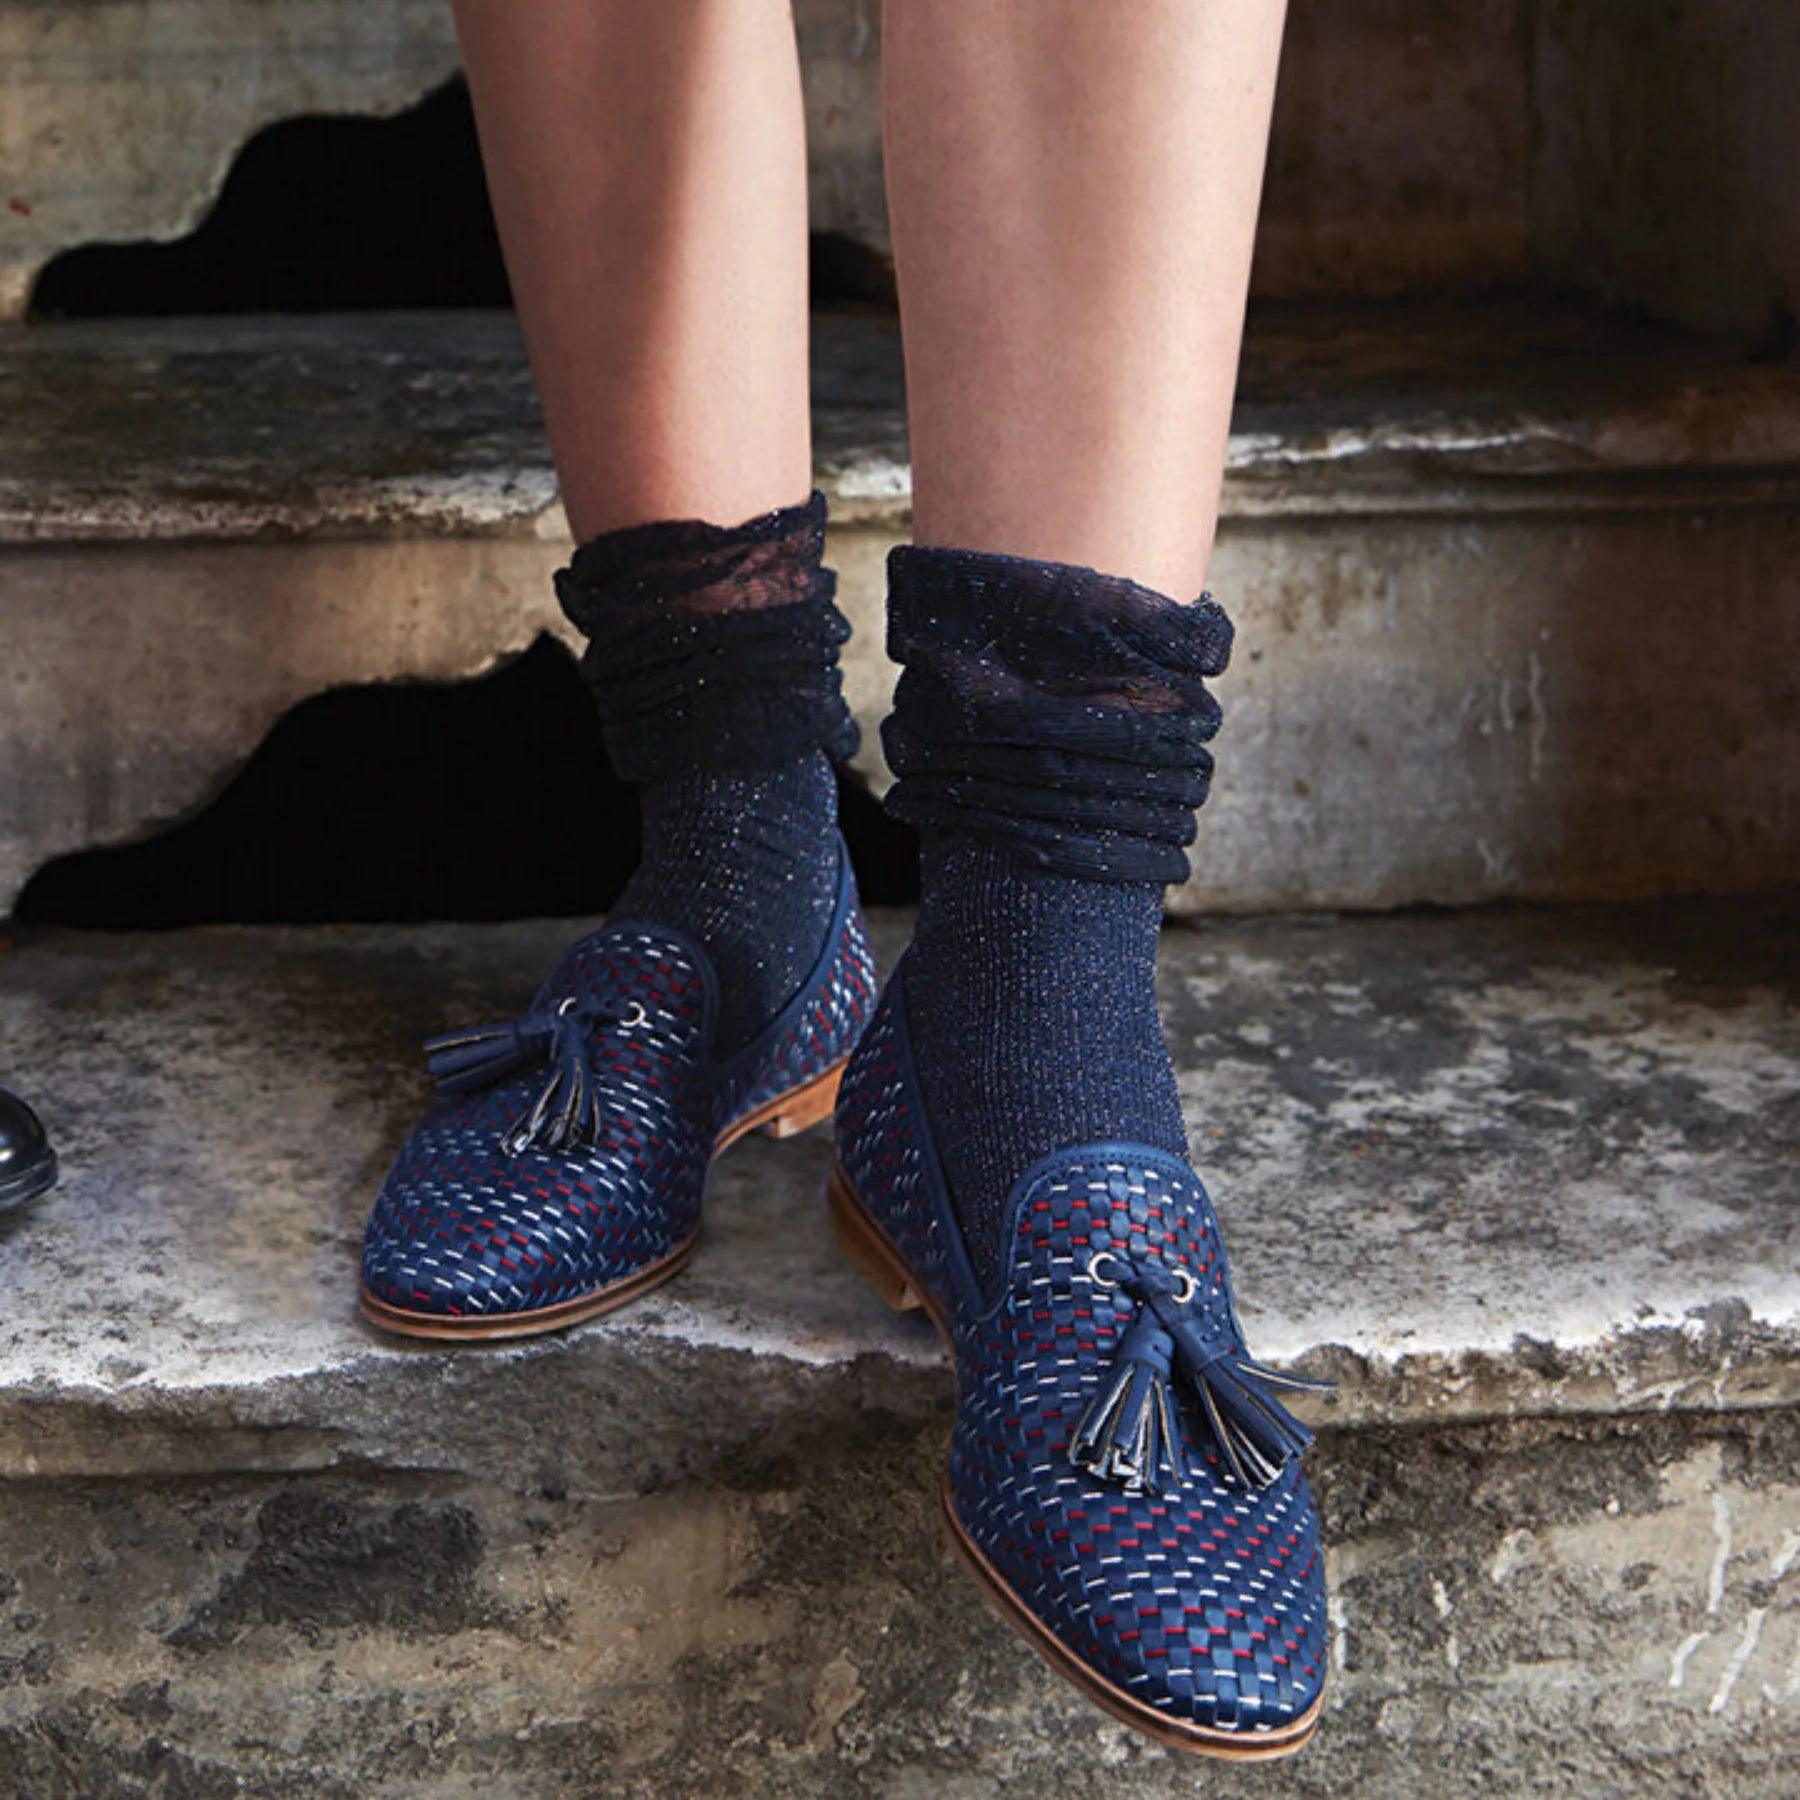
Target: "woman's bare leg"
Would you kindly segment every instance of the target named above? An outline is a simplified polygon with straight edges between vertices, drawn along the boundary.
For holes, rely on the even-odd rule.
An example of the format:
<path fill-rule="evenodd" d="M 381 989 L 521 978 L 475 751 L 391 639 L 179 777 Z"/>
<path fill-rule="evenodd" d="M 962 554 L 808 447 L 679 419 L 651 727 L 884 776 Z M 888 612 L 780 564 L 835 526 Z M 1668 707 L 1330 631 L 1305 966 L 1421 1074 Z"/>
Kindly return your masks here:
<path fill-rule="evenodd" d="M 963 1386 L 945 1493 L 951 1523 L 992 1597 L 1088 1693 L 1165 1744 L 1232 1756 L 1298 1748 L 1318 1718 L 1329 1641 L 1317 1513 L 1292 1467 L 1307 1434 L 1281 1410 L 1277 1377 L 1203 1346 L 1238 1342 L 1211 1210 L 1186 1158 L 1185 1111 L 1158 1017 L 1155 963 L 1165 884 L 1183 877 L 1219 713 L 1204 680 L 1223 671 L 1231 630 L 1219 607 L 1198 603 L 1213 535 L 1282 15 L 1281 0 L 896 0 L 886 8 L 889 178 L 911 401 L 917 542 L 889 557 L 889 640 L 903 668 L 883 742 L 897 777 L 888 808 L 920 828 L 923 882 L 915 932 L 839 1113 L 844 1169 L 832 1201 L 841 1226 L 902 1298 L 919 1287 L 854 1209 L 867 1208 L 893 1244 L 940 1246 L 920 1269 L 955 1330 Z M 924 1224 L 922 1164 L 946 1193 L 958 1230 Z M 1228 1526 L 1184 1541 L 1167 1533 L 1181 1516 Z M 1254 1626 L 1220 1654 L 1228 1619 Z"/>
<path fill-rule="evenodd" d="M 908 366 L 918 542 L 1091 565 L 1186 599 L 1202 586 L 1213 536 L 1284 11 L 1283 0 L 1134 0 L 1126 7 L 1062 0 L 894 0 L 884 14 L 888 183 Z"/>
<path fill-rule="evenodd" d="M 850 726 L 838 694 L 831 578 L 822 570 L 823 507 L 810 496 L 806 162 L 798 61 L 790 0 L 455 0 L 492 196 L 577 550 L 557 584 L 564 610 L 588 641 L 581 668 L 594 686 L 614 772 L 639 786 L 644 827 L 640 866 L 617 904 L 622 915 L 683 931 L 712 958 L 721 998 L 715 1027 L 722 1055 L 764 1027 L 814 965 L 829 923 L 839 864 L 832 755 L 847 754 Z"/>
<path fill-rule="evenodd" d="M 495 209 L 576 541 L 616 527 L 679 517 L 733 523 L 804 498 L 811 484 L 807 367 L 807 225 L 803 113 L 789 0 L 456 0 L 455 11 Z"/>

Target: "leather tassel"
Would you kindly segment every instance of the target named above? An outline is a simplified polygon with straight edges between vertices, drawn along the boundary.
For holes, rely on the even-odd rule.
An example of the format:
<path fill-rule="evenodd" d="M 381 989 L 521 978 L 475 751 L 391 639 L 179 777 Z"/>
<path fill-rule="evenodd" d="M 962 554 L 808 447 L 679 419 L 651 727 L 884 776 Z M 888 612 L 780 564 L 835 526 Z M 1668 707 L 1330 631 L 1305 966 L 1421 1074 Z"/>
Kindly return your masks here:
<path fill-rule="evenodd" d="M 1289 1457 L 1299 1455 L 1311 1441 L 1311 1434 L 1271 1396 L 1259 1390 L 1247 1366 L 1226 1355 L 1218 1355 L 1199 1368 L 1184 1367 L 1183 1372 L 1202 1401 L 1205 1416 L 1235 1481 L 1242 1486 L 1265 1486 L 1277 1478 Z"/>
<path fill-rule="evenodd" d="M 584 1060 L 577 1049 L 560 1057 L 532 1104 L 503 1135 L 503 1146 L 515 1156 L 533 1147 L 555 1152 L 576 1149 L 585 1134 L 592 1082 Z"/>
<path fill-rule="evenodd" d="M 1227 1480 L 1244 1487 L 1269 1485 L 1313 1440 L 1311 1432 L 1281 1404 L 1272 1390 L 1331 1393 L 1333 1384 L 1283 1374 L 1258 1364 L 1186 1309 L 1194 1289 L 1185 1276 L 1119 1256 L 1113 1258 L 1129 1272 L 1116 1286 L 1137 1303 L 1137 1310 L 1093 1399 L 1071 1438 L 1068 1452 L 1071 1462 L 1134 1493 L 1157 1493 L 1186 1473 L 1170 1390 L 1172 1383 L 1193 1398 L 1190 1416 L 1218 1446 Z"/>
<path fill-rule="evenodd" d="M 1288 1459 L 1300 1454 L 1313 1442 L 1311 1432 L 1283 1406 L 1270 1389 L 1277 1384 L 1293 1391 L 1330 1392 L 1330 1384 L 1279 1375 L 1201 1329 L 1189 1318 L 1176 1316 L 1163 1319 L 1174 1340 L 1174 1357 L 1181 1376 L 1201 1400 L 1205 1417 L 1232 1473 L 1240 1485 L 1266 1485 L 1277 1477 Z"/>
<path fill-rule="evenodd" d="M 567 1152 L 598 1136 L 603 1123 L 599 1088 L 589 1062 L 590 1038 L 601 1029 L 617 1025 L 629 1029 L 645 1022 L 644 1010 L 635 1004 L 621 1015 L 583 1007 L 569 997 L 552 1011 L 536 1009 L 518 1022 L 444 1034 L 426 1041 L 427 1067 L 443 1095 L 461 1095 L 491 1086 L 535 1064 L 549 1064 L 546 1082 L 502 1135 L 502 1147 L 513 1156 L 533 1147 Z"/>
<path fill-rule="evenodd" d="M 1169 1396 L 1169 1339 L 1148 1310 L 1143 1310 L 1127 1330 L 1107 1380 L 1084 1413 L 1069 1443 L 1070 1461 L 1105 1479 L 1120 1483 L 1129 1494 L 1158 1493 L 1179 1481 L 1182 1472 L 1180 1447 Z"/>
<path fill-rule="evenodd" d="M 527 1038 L 518 1024 L 509 1023 L 444 1034 L 426 1040 L 427 1069 L 442 1094 L 466 1093 L 492 1084 L 539 1059 L 545 1046 L 541 1038 Z"/>

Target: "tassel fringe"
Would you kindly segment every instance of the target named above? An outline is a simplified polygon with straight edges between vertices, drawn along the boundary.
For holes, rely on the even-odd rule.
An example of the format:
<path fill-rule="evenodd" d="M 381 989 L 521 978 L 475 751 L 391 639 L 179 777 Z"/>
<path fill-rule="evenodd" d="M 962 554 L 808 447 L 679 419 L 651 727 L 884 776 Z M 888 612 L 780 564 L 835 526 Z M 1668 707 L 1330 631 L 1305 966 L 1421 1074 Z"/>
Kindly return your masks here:
<path fill-rule="evenodd" d="M 427 1068 L 440 1092 L 448 1095 L 474 1091 L 492 1084 L 527 1066 L 543 1054 L 543 1044 L 525 1039 L 518 1024 L 488 1026 L 434 1037 L 426 1041 Z"/>
<path fill-rule="evenodd" d="M 1193 1398 L 1190 1417 L 1218 1447 L 1227 1481 L 1242 1487 L 1266 1487 L 1313 1442 L 1312 1434 L 1276 1397 L 1272 1389 L 1329 1394 L 1332 1384 L 1287 1375 L 1263 1366 L 1220 1340 L 1189 1312 L 1178 1281 L 1166 1271 L 1116 1257 L 1130 1272 L 1118 1285 L 1139 1307 L 1095 1396 L 1078 1423 L 1067 1450 L 1071 1463 L 1134 1494 L 1159 1493 L 1178 1483 L 1186 1471 L 1170 1386 Z"/>
<path fill-rule="evenodd" d="M 1157 1493 L 1178 1482 L 1182 1474 L 1180 1442 L 1170 1401 L 1168 1341 L 1147 1311 L 1134 1320 L 1108 1379 L 1082 1417 L 1070 1442 L 1070 1460 L 1132 1493 Z"/>
<path fill-rule="evenodd" d="M 644 1022 L 643 1010 L 635 1005 L 624 1014 L 603 1013 L 566 998 L 553 1013 L 536 1009 L 517 1023 L 479 1027 L 435 1037 L 426 1041 L 427 1069 L 443 1095 L 461 1095 L 491 1086 L 535 1064 L 549 1063 L 547 1078 L 530 1103 L 502 1134 L 502 1148 L 515 1157 L 534 1147 L 564 1153 L 596 1139 L 603 1123 L 599 1086 L 588 1056 L 594 1033 L 607 1026 L 631 1027 Z"/>

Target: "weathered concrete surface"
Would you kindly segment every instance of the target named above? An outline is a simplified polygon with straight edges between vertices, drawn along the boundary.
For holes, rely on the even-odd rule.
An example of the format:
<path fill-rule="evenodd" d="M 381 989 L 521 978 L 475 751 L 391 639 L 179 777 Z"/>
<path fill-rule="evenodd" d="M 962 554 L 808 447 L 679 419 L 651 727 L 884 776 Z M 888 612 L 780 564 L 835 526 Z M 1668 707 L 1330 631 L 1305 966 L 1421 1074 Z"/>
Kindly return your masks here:
<path fill-rule="evenodd" d="M 44 938 L 0 959 L 0 1069 L 24 1070 L 64 1149 L 65 1185 L 0 1237 L 8 1294 L 0 1355 L 0 1792 L 30 1800 L 229 1795 L 468 1800 L 664 1796 L 1170 1795 L 1788 1800 L 1800 1727 L 1800 916 L 1793 899 L 1390 919 L 1221 921 L 1165 934 L 1164 1005 L 1197 1154 L 1221 1202 L 1254 1342 L 1343 1378 L 1312 1460 L 1331 1545 L 1334 1683 L 1319 1740 L 1295 1763 L 1245 1771 L 1177 1759 L 1095 1714 L 987 1614 L 941 1544 L 932 1494 L 947 1422 L 948 1374 L 933 1338 L 886 1313 L 829 1247 L 814 1197 L 824 1146 L 750 1144 L 720 1164 L 701 1253 L 676 1284 L 636 1308 L 541 1345 L 448 1353 L 379 1343 L 351 1314 L 355 1240 L 372 1185 L 424 1096 L 412 1046 L 430 1028 L 515 1004 L 572 925 Z M 877 936 L 890 963 L 907 921 L 887 915 Z"/>
<path fill-rule="evenodd" d="M 228 779 L 287 707 L 327 687 L 396 678 L 460 679 L 485 672 L 547 630 L 574 642 L 549 585 L 570 547 L 517 329 L 510 317 L 441 315 L 328 321 L 231 321 L 25 330 L 0 346 L 0 540 L 0 614 L 14 657 L 0 733 L 0 915 L 35 865 L 61 850 L 127 836 L 198 807 Z M 822 320 L 816 333 L 817 473 L 842 521 L 903 515 L 907 478 L 897 342 L 891 326 Z M 879 555 L 853 541 L 839 561 L 860 574 L 858 616 L 879 612 Z M 863 718 L 886 709 L 879 657 L 851 677 Z"/>
<path fill-rule="evenodd" d="M 0 544 L 16 546 L 421 535 L 567 538 L 538 409 L 513 315 L 475 312 L 63 322 L 0 337 Z M 1800 376 L 1790 364 L 1752 362 L 1742 342 L 1700 343 L 1677 334 L 1527 301 L 1273 304 L 1252 313 L 1227 461 L 1227 518 L 1630 510 L 1711 504 L 1795 504 L 1800 498 Z M 838 523 L 899 531 L 908 521 L 911 481 L 898 327 L 874 311 L 819 313 L 812 322 L 816 473 Z"/>
<path fill-rule="evenodd" d="M 520 536 L 568 541 L 542 423 L 515 316 L 480 311 L 77 322 L 37 325 L 0 339 L 0 542 L 15 544 L 239 542 L 257 537 Z M 822 314 L 815 320 L 813 372 L 817 478 L 852 521 L 872 502 L 889 522 L 910 496 L 898 327 L 878 315 Z"/>
<path fill-rule="evenodd" d="M 1538 128 L 1532 151 L 1534 264 L 1561 287 L 1636 306 L 1707 332 L 1767 332 L 1772 345 L 1784 346 L 1800 307 L 1800 186 L 1793 177 L 1800 150 L 1792 97 L 1800 90 L 1800 35 L 1783 0 L 1671 0 L 1655 6 L 1594 5 L 1588 0 L 1542 0 L 1531 45 Z"/>
<path fill-rule="evenodd" d="M 281 118 L 320 111 L 384 115 L 404 109 L 455 72 L 458 62 L 449 8 L 433 0 L 284 0 L 278 5 L 210 0 L 4 0 L 0 12 L 0 318 L 24 313 L 34 276 L 56 252 L 90 242 L 176 238 L 193 229 L 209 209 L 239 148 L 254 131 Z"/>
<path fill-rule="evenodd" d="M 1794 42 L 1781 0 L 1688 0 L 1655 8 L 1594 6 L 1583 0 L 1380 0 L 1349 8 L 1326 0 L 1294 0 L 1278 93 L 1255 275 L 1260 294 L 1474 290 L 1548 275 L 1715 329 L 1764 328 L 1773 302 L 1794 307 L 1800 239 L 1789 191 Z M 390 114 L 418 100 L 458 66 L 449 9 L 430 0 L 283 0 L 0 0 L 0 317 L 23 312 L 35 274 L 56 252 L 86 243 L 176 238 L 204 217 L 237 150 L 261 126 L 303 113 Z M 805 81 L 813 226 L 882 249 L 887 241 L 879 114 L 879 0 L 796 0 L 795 12 Z"/>
<path fill-rule="evenodd" d="M 1527 42 L 1535 0 L 1468 0 L 1451 8 L 1426 0 L 1384 0 L 1347 7 L 1334 0 L 1291 0 L 1281 63 L 1252 280 L 1258 294 L 1423 292 L 1478 288 L 1518 281 L 1528 272 L 1531 240 L 1530 150 L 1534 124 Z"/>
<path fill-rule="evenodd" d="M 343 1800 L 591 1800 L 700 1795 L 871 1797 L 1074 1795 L 1356 1796 L 1358 1800 L 1641 1800 L 1648 1794 L 1788 1800 L 1800 1738 L 1800 1439 L 1793 1414 L 1326 1433 L 1315 1455 L 1335 1589 L 1333 1679 L 1319 1737 L 1295 1762 L 1245 1771 L 1173 1756 L 1114 1725 L 1048 1672 L 986 1611 L 942 1542 L 931 1497 L 943 1433 L 869 1414 L 642 1499 L 587 1489 L 562 1470 L 553 1444 L 514 1484 L 358 1472 L 290 1479 L 7 1483 L 0 1521 L 0 1790 L 30 1800 L 248 1793 Z"/>
<path fill-rule="evenodd" d="M 428 1031 L 517 1009 L 571 927 L 201 931 L 163 939 L 51 937 L 0 962 L 0 1068 L 22 1072 L 60 1143 L 67 1173 L 57 1197 L 4 1238 L 10 1304 L 0 1324 L 0 1474 L 42 1476 L 322 1468 L 352 1463 L 484 1472 L 528 1466 L 552 1442 L 572 1478 L 604 1492 L 639 1490 L 851 1420 L 871 1404 L 919 1420 L 943 1405 L 941 1354 L 929 1331 L 889 1317 L 827 1243 L 817 1204 L 827 1145 L 751 1145 L 720 1163 L 704 1251 L 678 1283 L 614 1321 L 523 1347 L 450 1357 L 378 1339 L 354 1315 L 355 1250 L 374 1188 L 428 1093 L 415 1046 Z M 1221 923 L 1167 934 L 1163 990 L 1195 1147 L 1227 1219 L 1252 1338 L 1263 1355 L 1330 1368 L 1344 1384 L 1326 1423 L 1790 1406 L 1800 1395 L 1800 1009 L 1792 903 L 1737 902 L 1480 918 Z M 890 960 L 905 920 L 886 917 L 880 934 Z"/>
<path fill-rule="evenodd" d="M 1649 331 L 1505 305 L 1271 309 L 1250 336 L 1214 583 L 1241 627 L 1217 792 L 1181 909 L 1395 904 L 1742 888 L 1800 876 L 1800 514 L 1800 373 Z M 0 344 L 0 611 L 16 654 L 0 737 L 0 909 L 52 854 L 130 836 L 190 812 L 227 780 L 282 711 L 310 693 L 350 681 L 471 676 L 562 624 L 547 583 L 568 542 L 514 324 L 503 317 L 439 316 L 45 327 Z M 910 485 L 895 329 L 877 318 L 822 317 L 816 326 L 817 478 L 832 500 L 844 603 L 859 627 L 845 666 L 870 781 L 882 784 L 877 732 L 894 673 L 881 652 L 882 561 L 907 530 Z"/>
<path fill-rule="evenodd" d="M 1238 653 L 1218 691 L 1226 712 L 1213 797 L 1201 815 L 1190 883 L 1170 896 L 1177 912 L 1268 906 L 1458 904 L 1501 897 L 1559 899 L 1741 889 L 1800 875 L 1800 511 L 1680 506 L 1663 512 L 1470 518 L 1425 529 L 1412 520 L 1260 521 L 1222 534 L 1212 582 L 1239 622 Z"/>
<path fill-rule="evenodd" d="M 257 129 L 310 112 L 386 117 L 404 110 L 457 73 L 459 60 L 450 7 L 439 0 L 36 0 L 0 1 L 0 320 L 24 314 L 36 276 L 56 253 L 90 243 L 175 239 L 192 230 L 209 211 L 238 152 Z M 886 233 L 881 193 L 877 0 L 795 0 L 806 84 L 814 228 L 879 243 Z"/>

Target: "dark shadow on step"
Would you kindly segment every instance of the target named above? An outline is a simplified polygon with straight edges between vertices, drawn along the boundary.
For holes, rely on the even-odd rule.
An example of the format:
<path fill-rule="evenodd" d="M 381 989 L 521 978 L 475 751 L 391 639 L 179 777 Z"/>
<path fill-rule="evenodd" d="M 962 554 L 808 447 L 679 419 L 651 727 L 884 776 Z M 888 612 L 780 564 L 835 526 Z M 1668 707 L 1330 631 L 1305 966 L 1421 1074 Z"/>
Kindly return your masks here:
<path fill-rule="evenodd" d="M 487 194 L 466 82 L 459 75 L 409 110 L 390 118 L 305 116 L 274 123 L 251 138 L 238 154 L 212 210 L 194 232 L 173 243 L 92 244 L 65 253 L 48 264 L 35 285 L 29 313 L 43 319 L 510 306 L 511 295 Z M 892 267 L 885 257 L 843 238 L 821 234 L 812 245 L 814 302 L 893 302 Z"/>
<path fill-rule="evenodd" d="M 15 908 L 19 925 L 121 930 L 178 928 L 213 923 L 391 922 L 594 915 L 610 907 L 636 860 L 638 829 L 635 796 L 611 775 L 591 701 L 564 646 L 546 637 L 490 677 L 459 684 L 406 683 L 340 689 L 305 701 L 279 721 L 242 771 L 206 811 L 148 841 L 58 858 L 33 876 Z M 911 832 L 891 822 L 860 784 L 843 783 L 843 819 L 865 899 L 874 905 L 916 900 L 916 850 Z"/>
<path fill-rule="evenodd" d="M 57 318 L 511 305 L 511 296 L 489 207 L 466 86 L 458 77 L 406 112 L 387 119 L 306 116 L 274 123 L 251 138 L 238 154 L 212 210 L 192 234 L 172 243 L 100 244 L 69 251 L 52 261 L 37 280 L 30 307 L 34 316 Z"/>

